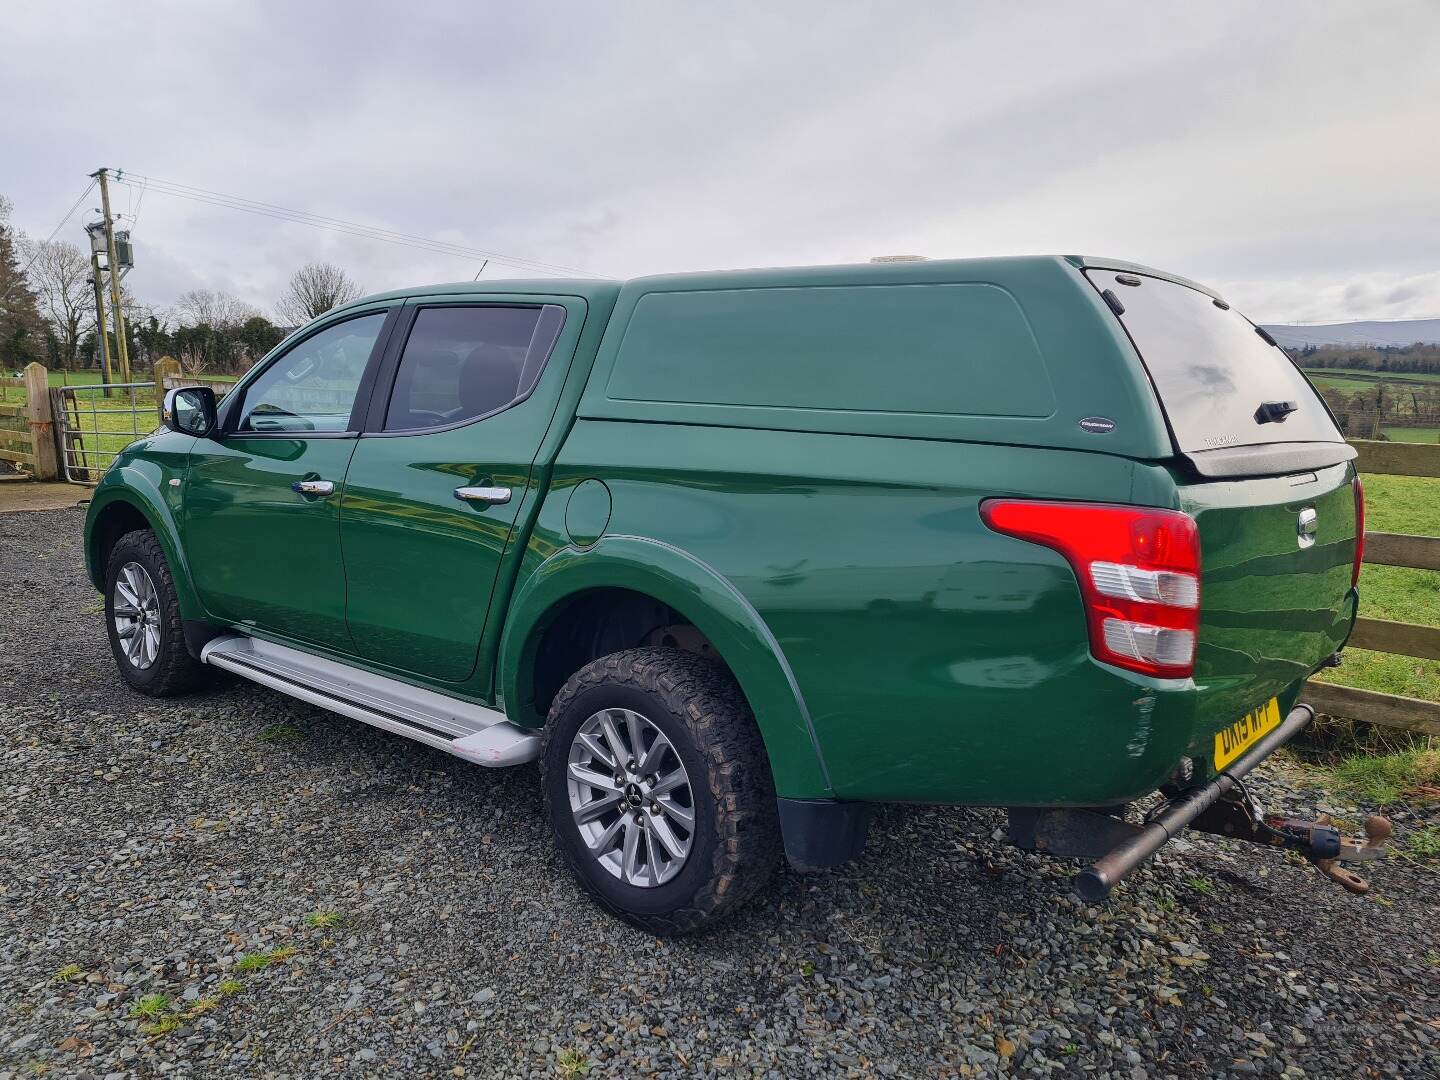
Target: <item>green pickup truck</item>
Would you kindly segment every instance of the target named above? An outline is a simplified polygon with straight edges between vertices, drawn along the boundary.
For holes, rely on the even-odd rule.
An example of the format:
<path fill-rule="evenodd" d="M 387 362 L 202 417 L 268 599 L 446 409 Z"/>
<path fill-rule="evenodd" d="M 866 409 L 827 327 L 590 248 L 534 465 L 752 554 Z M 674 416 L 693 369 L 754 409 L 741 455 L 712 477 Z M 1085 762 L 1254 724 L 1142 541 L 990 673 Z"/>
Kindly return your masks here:
<path fill-rule="evenodd" d="M 1364 504 L 1353 457 L 1319 395 L 1267 335 L 1202 285 L 1130 263 L 1074 257 L 1024 257 L 705 273 L 629 280 L 500 281 L 419 288 L 366 298 L 318 318 L 274 350 L 219 401 L 203 387 L 171 391 L 160 431 L 127 447 L 101 481 L 88 510 L 86 553 L 121 676 L 142 694 L 177 695 L 214 667 L 487 767 L 538 763 L 557 843 L 582 885 L 612 913 L 656 932 L 691 931 L 732 910 L 764 885 L 784 853 L 798 869 L 836 866 L 860 854 L 874 803 L 904 801 L 1010 807 L 1012 840 L 1038 850 L 1096 860 L 1075 882 L 1093 899 L 1186 825 L 1335 857 L 1333 829 L 1265 818 L 1244 791 L 1242 775 L 1311 719 L 1297 699 L 1307 675 L 1337 659 L 1355 618 Z M 1164 799 L 1143 823 L 1115 810 L 1159 790 Z"/>

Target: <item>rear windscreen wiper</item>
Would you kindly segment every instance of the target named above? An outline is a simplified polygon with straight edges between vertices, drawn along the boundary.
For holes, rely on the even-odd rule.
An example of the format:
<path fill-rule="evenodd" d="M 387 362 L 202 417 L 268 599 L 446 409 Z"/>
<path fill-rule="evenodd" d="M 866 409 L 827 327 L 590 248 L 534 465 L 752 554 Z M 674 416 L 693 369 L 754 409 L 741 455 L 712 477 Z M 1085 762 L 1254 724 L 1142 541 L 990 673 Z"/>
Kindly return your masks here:
<path fill-rule="evenodd" d="M 1273 422 L 1283 422 L 1292 413 L 1298 410 L 1298 404 L 1293 401 L 1269 401 L 1261 403 L 1255 414 L 1256 423 L 1263 424 Z"/>

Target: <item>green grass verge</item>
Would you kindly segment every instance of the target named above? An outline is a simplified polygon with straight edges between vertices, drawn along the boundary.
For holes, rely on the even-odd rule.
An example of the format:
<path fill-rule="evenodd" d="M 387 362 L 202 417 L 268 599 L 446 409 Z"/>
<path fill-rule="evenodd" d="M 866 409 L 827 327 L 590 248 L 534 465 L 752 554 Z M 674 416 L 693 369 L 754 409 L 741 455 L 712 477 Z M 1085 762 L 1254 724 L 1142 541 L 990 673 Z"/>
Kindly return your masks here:
<path fill-rule="evenodd" d="M 1412 443 L 1433 443 L 1440 442 L 1440 427 L 1383 427 L 1382 431 L 1390 441 Z"/>
<path fill-rule="evenodd" d="M 1343 664 L 1340 668 L 1327 670 L 1315 678 L 1320 681 L 1409 697 L 1440 702 L 1440 662 L 1350 648 L 1345 648 L 1343 655 Z"/>
<path fill-rule="evenodd" d="M 1362 475 L 1366 495 L 1367 529 L 1374 531 L 1440 536 L 1440 478 L 1376 475 Z"/>
<path fill-rule="evenodd" d="M 1381 755 L 1353 755 L 1345 758 L 1329 769 L 1330 780 L 1338 789 L 1367 803 L 1381 806 L 1391 804 L 1433 787 L 1440 778 L 1440 749 L 1420 749 Z"/>
<path fill-rule="evenodd" d="M 1361 615 L 1372 618 L 1440 626 L 1440 572 L 1365 564 L 1360 579 Z M 1440 478 L 1369 475 L 1363 477 L 1367 503 L 1367 527 L 1368 531 L 1440 536 Z M 1440 662 L 1350 648 L 1345 650 L 1343 666 L 1318 676 L 1323 681 L 1440 702 Z"/>
<path fill-rule="evenodd" d="M 1406 848 L 1413 854 L 1420 857 L 1434 859 L 1440 859 L 1440 826 L 1427 826 L 1409 833 L 1405 840 Z"/>

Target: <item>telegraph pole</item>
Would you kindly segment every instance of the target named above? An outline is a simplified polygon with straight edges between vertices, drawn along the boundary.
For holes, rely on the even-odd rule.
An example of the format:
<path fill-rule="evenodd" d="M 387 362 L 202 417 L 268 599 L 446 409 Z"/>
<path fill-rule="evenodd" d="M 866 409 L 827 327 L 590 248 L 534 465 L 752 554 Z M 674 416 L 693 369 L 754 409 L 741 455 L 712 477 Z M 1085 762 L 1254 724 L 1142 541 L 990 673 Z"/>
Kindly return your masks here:
<path fill-rule="evenodd" d="M 96 332 L 101 353 L 102 375 L 102 383 L 106 385 L 105 396 L 110 396 L 108 385 L 111 381 L 111 362 L 105 318 L 102 281 L 98 253 L 92 241 L 91 252 L 92 276 L 96 309 Z"/>
<path fill-rule="evenodd" d="M 103 167 L 91 176 L 98 179 L 102 203 L 103 225 L 106 239 L 116 355 L 119 361 L 122 381 L 129 384 L 131 375 L 121 299 L 119 262 L 108 193 L 108 169 Z"/>

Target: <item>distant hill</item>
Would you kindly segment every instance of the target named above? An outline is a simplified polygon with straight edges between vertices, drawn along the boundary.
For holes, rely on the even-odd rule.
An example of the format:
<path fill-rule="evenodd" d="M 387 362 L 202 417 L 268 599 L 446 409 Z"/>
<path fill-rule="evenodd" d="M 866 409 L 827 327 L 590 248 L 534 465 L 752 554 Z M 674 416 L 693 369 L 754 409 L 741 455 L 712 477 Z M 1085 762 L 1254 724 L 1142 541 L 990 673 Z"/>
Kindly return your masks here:
<path fill-rule="evenodd" d="M 1418 343 L 1440 344 L 1440 319 L 1423 320 L 1363 321 L 1312 325 L 1268 324 L 1264 327 L 1282 347 L 1299 348 L 1309 345 L 1351 345 L 1400 346 Z"/>

